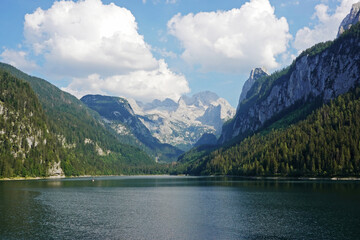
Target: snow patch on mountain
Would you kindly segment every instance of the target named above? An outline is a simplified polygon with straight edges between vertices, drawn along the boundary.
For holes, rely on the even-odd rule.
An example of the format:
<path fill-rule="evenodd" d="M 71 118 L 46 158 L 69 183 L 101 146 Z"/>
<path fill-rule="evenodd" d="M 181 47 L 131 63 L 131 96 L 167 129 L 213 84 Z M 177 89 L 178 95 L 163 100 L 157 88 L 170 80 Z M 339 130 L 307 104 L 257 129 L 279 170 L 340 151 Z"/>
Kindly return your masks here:
<path fill-rule="evenodd" d="M 143 124 L 149 129 L 153 136 L 157 138 L 163 143 L 167 143 L 181 148 L 185 150 L 189 149 L 192 145 L 196 143 L 204 133 L 212 133 L 218 136 L 221 132 L 222 123 L 232 118 L 235 114 L 235 110 L 225 99 L 221 98 L 214 93 L 207 91 L 198 93 L 192 96 L 183 96 L 176 102 L 170 99 L 166 99 L 163 101 L 156 100 L 145 104 L 129 98 L 129 102 L 136 115 L 138 115 Z"/>

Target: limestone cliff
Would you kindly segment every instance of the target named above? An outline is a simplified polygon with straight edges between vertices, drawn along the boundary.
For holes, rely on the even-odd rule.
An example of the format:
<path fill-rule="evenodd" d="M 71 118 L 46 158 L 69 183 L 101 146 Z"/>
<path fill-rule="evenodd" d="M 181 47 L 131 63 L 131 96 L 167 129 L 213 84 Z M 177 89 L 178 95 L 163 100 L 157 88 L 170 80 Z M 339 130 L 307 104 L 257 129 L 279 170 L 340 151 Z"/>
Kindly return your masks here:
<path fill-rule="evenodd" d="M 247 94 L 247 99 L 239 105 L 236 115 L 232 121 L 224 125 L 222 134 L 218 143 L 223 143 L 239 135 L 246 135 L 256 131 L 262 127 L 267 121 L 271 121 L 274 116 L 297 104 L 302 104 L 310 101 L 319 100 L 323 102 L 327 102 L 341 94 L 345 93 L 355 86 L 359 85 L 360 77 L 360 26 L 357 24 L 344 34 L 340 35 L 335 41 L 319 44 L 305 51 L 295 60 L 291 66 L 266 78 L 264 78 L 254 84 Z"/>
<path fill-rule="evenodd" d="M 249 77 L 244 84 L 242 90 L 239 100 L 239 102 L 238 107 L 239 107 L 241 102 L 246 98 L 248 92 L 251 88 L 255 82 L 257 80 L 261 78 L 269 75 L 265 69 L 263 68 L 256 68 L 252 70 Z"/>
<path fill-rule="evenodd" d="M 345 18 L 340 25 L 338 33 L 338 37 L 347 30 L 360 21 L 360 2 L 359 2 L 355 4 L 354 3 L 350 12 Z"/>

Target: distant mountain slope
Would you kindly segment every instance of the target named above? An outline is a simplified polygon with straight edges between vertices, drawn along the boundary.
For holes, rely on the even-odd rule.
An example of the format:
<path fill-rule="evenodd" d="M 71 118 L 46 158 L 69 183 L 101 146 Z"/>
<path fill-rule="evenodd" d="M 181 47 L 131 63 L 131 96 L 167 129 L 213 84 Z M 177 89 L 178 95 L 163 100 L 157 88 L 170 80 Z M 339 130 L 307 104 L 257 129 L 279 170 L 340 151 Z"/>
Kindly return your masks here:
<path fill-rule="evenodd" d="M 57 136 L 63 147 L 67 149 L 61 157 L 61 166 L 66 175 L 103 174 L 116 174 L 125 173 L 125 171 L 132 171 L 131 166 L 136 166 L 154 164 L 154 161 L 149 158 L 144 152 L 134 147 L 122 144 L 111 134 L 105 128 L 100 116 L 95 112 L 91 110 L 79 100 L 73 96 L 67 93 L 62 91 L 48 82 L 39 78 L 32 77 L 7 64 L 0 63 L 0 68 L 9 72 L 18 78 L 27 81 L 36 94 L 48 119 L 48 126 L 50 131 Z"/>
<path fill-rule="evenodd" d="M 47 119 L 39 102 L 36 95 L 32 90 L 29 84 L 13 76 L 6 71 L 0 70 L 0 177 L 29 176 L 65 175 L 59 167 L 60 161 L 59 157 L 62 147 L 57 143 L 56 138 L 52 133 L 48 131 Z"/>
<path fill-rule="evenodd" d="M 144 104 L 133 100 L 129 100 L 132 107 L 140 119 L 153 135 L 163 143 L 167 143 L 185 150 L 190 149 L 200 138 L 205 133 L 212 133 L 216 135 L 220 134 L 223 123 L 234 116 L 235 110 L 225 99 L 221 98 L 214 93 L 206 91 L 195 94 L 191 97 L 185 96 L 181 97 L 177 103 L 168 98 L 163 101 L 155 100 L 151 103 Z"/>
<path fill-rule="evenodd" d="M 132 144 L 141 148 L 156 159 L 157 161 L 168 162 L 176 161 L 178 156 L 184 152 L 168 144 L 162 144 L 159 140 L 152 136 L 150 132 L 135 114 L 126 99 L 115 97 L 96 95 L 86 95 L 80 99 L 86 105 L 100 114 L 106 124 L 107 124 L 119 135 L 120 139 L 128 138 L 130 143 L 132 137 Z"/>

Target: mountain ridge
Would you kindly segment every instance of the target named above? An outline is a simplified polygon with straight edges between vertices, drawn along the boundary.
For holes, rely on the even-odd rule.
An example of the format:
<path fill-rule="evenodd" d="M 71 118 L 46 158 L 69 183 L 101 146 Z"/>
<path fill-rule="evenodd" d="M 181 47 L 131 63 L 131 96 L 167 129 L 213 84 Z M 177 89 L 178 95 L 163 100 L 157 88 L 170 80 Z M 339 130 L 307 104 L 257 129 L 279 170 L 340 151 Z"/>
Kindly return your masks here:
<path fill-rule="evenodd" d="M 81 98 L 81 101 L 89 107 L 100 114 L 106 124 L 111 128 L 119 135 L 123 137 L 126 136 L 130 138 L 133 137 L 135 142 L 130 144 L 141 148 L 153 157 L 157 161 L 165 162 L 176 161 L 176 158 L 184 152 L 168 144 L 161 143 L 159 140 L 152 136 L 150 132 L 135 114 L 132 108 L 126 99 L 118 97 L 105 96 L 101 95 L 86 95 Z"/>

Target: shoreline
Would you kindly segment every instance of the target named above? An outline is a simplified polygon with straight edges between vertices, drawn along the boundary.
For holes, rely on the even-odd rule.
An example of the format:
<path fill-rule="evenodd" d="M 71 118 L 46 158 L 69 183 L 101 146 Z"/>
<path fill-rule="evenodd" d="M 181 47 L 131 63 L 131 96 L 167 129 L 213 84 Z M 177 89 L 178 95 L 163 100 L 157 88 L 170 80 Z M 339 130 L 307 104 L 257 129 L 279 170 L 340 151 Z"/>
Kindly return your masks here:
<path fill-rule="evenodd" d="M 17 181 L 36 180 L 52 180 L 50 179 L 57 180 L 65 179 L 80 178 L 89 178 L 108 177 L 136 177 L 145 176 L 143 177 L 150 176 L 155 177 L 174 176 L 187 176 L 185 175 L 173 175 L 165 174 L 161 175 L 157 174 L 153 174 L 155 175 L 91 175 L 71 176 L 67 176 L 63 175 L 59 176 L 37 177 L 20 177 L 4 178 L 0 178 L 0 181 Z"/>
<path fill-rule="evenodd" d="M 360 177 L 290 177 L 268 176 L 244 176 L 222 175 L 196 176 L 190 175 L 186 175 L 182 174 L 180 175 L 158 174 L 152 175 L 146 174 L 148 175 L 91 175 L 71 176 L 67 176 L 63 175 L 59 176 L 37 177 L 24 177 L 4 178 L 0 178 L 0 181 L 15 181 L 38 180 L 56 180 L 76 178 L 87 178 L 110 177 L 171 177 L 228 177 L 243 179 L 246 180 L 279 180 L 284 181 L 288 180 L 301 181 L 319 181 L 323 180 L 328 181 L 360 181 Z"/>
<path fill-rule="evenodd" d="M 0 181 L 15 181 L 32 180 L 36 180 L 53 179 L 63 179 L 68 177 L 65 176 L 50 176 L 46 177 L 21 177 L 5 178 L 0 178 Z"/>

